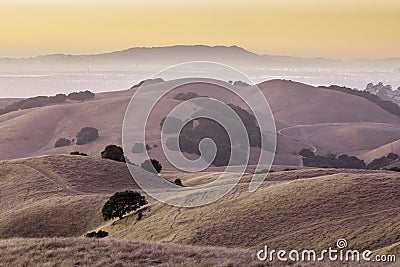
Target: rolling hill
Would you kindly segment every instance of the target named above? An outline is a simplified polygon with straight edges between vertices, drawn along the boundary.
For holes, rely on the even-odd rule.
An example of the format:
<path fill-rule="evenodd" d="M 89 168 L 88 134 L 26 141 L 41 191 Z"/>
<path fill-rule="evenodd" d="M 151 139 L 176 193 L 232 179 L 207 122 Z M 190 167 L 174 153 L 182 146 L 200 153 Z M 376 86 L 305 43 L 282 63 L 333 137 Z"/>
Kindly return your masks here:
<path fill-rule="evenodd" d="M 289 81 L 279 80 L 271 80 L 258 85 L 267 99 L 274 115 L 278 132 L 278 140 L 275 164 L 284 165 L 301 165 L 297 153 L 303 148 L 315 148 L 318 153 L 347 153 L 357 155 L 375 149 L 400 138 L 400 118 L 382 109 L 375 104 L 363 98 L 343 93 Z M 11 159 L 28 156 L 63 154 L 77 150 L 97 157 L 107 144 L 121 144 L 121 135 L 122 123 L 126 108 L 135 89 L 123 91 L 97 94 L 94 100 L 76 103 L 67 103 L 14 112 L 0 116 L 0 148 L 2 152 L 0 159 Z M 149 145 L 159 145 L 150 151 L 150 155 L 162 159 L 162 153 L 159 140 L 159 124 L 162 118 L 174 107 L 181 102 L 173 99 L 174 93 L 194 91 L 201 95 L 206 95 L 225 101 L 241 105 L 240 101 L 227 94 L 225 90 L 217 90 L 211 86 L 201 86 L 193 84 L 184 86 L 167 95 L 158 105 L 158 110 L 150 117 L 148 139 Z M 100 139 L 85 145 L 54 148 L 54 144 L 58 138 L 65 138 L 74 139 L 80 128 L 90 126 L 99 129 Z M 158 84 L 145 86 L 150 98 L 153 91 L 157 89 Z M 173 80 L 161 83 L 165 86 L 173 85 Z"/>
<path fill-rule="evenodd" d="M 108 197 L 116 191 L 131 189 L 139 190 L 131 176 L 125 164 L 112 161 L 76 156 L 61 156 L 47 156 L 0 162 L 0 234 L 1 238 L 16 237 L 43 237 L 66 236 L 79 236 L 84 234 L 89 230 L 103 224 L 101 209 Z"/>
<path fill-rule="evenodd" d="M 96 254 L 96 261 L 110 262 L 110 254 L 118 250 L 122 254 L 114 259 L 137 264 L 149 265 L 165 261 L 162 255 L 171 254 L 170 260 L 178 265 L 197 259 L 198 266 L 205 266 L 221 260 L 221 266 L 232 266 L 232 259 L 245 266 L 254 264 L 254 252 L 266 244 L 270 247 L 292 249 L 313 249 L 320 250 L 334 245 L 338 238 L 347 238 L 350 248 L 362 250 L 367 249 L 398 255 L 400 236 L 400 201 L 398 197 L 400 190 L 400 176 L 397 172 L 329 169 L 305 169 L 271 173 L 261 187 L 256 192 L 248 193 L 250 175 L 246 175 L 236 187 L 222 199 L 209 205 L 195 208 L 179 208 L 166 205 L 148 198 L 149 203 L 143 210 L 143 218 L 138 221 L 136 214 L 131 214 L 121 220 L 103 222 L 100 211 L 106 199 L 114 192 L 130 189 L 140 191 L 123 163 L 87 157 L 58 155 L 29 158 L 0 162 L 0 235 L 4 238 L 31 238 L 76 237 L 72 239 L 6 239 L 0 241 L 1 253 L 6 262 L 16 262 L 21 264 L 28 259 L 19 255 L 33 253 L 29 260 L 52 264 L 70 266 L 79 261 L 83 263 L 92 263 Z M 180 177 L 185 185 L 194 185 L 215 179 L 219 172 L 208 172 L 191 174 L 169 172 L 169 178 Z M 94 229 L 102 229 L 110 232 L 110 238 L 98 241 L 76 238 Z M 159 247 L 164 253 L 147 255 L 147 251 Z M 10 253 L 16 249 L 22 254 Z M 75 255 L 79 251 L 78 256 L 73 258 L 67 255 Z"/>
<path fill-rule="evenodd" d="M 259 247 L 266 243 L 271 247 L 304 249 L 311 248 L 322 250 L 340 238 L 347 238 L 350 248 L 377 250 L 399 242 L 400 219 L 398 195 L 400 191 L 399 173 L 379 171 L 360 171 L 325 169 L 307 169 L 298 171 L 279 172 L 270 174 L 260 189 L 253 193 L 247 191 L 248 176 L 230 193 L 219 201 L 203 207 L 187 209 L 169 206 L 159 203 L 152 204 L 139 222 L 134 215 L 101 228 L 111 233 L 111 237 L 142 241 L 163 242 L 203 245 L 213 245 L 236 248 L 244 248 Z M 190 185 L 190 179 L 183 182 Z"/>

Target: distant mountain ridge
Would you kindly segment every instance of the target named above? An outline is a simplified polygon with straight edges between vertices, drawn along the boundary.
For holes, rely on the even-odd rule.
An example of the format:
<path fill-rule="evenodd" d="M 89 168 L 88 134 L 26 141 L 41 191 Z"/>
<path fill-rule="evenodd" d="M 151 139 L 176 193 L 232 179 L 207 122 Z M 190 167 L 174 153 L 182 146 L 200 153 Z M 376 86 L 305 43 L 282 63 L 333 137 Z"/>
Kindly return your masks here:
<path fill-rule="evenodd" d="M 318 68 L 331 67 L 380 68 L 390 69 L 394 71 L 400 67 L 400 58 L 376 59 L 337 60 L 320 57 L 309 57 L 311 58 L 276 55 L 257 54 L 238 46 L 218 46 L 196 45 L 173 45 L 175 46 L 155 47 L 134 47 L 124 50 L 95 54 L 84 55 L 56 54 L 43 55 L 35 57 L 25 58 L 0 58 L 0 64 L 9 63 L 56 64 L 120 64 L 124 65 L 129 64 L 154 65 L 175 64 L 190 61 L 215 61 L 228 64 L 244 66 L 265 67 L 320 67 Z"/>

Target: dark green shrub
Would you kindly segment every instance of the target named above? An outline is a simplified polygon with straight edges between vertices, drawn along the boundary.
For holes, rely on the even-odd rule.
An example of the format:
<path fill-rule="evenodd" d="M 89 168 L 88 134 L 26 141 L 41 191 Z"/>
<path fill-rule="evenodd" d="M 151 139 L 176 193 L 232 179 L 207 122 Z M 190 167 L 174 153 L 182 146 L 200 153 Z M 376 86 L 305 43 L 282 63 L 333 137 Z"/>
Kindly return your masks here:
<path fill-rule="evenodd" d="M 86 100 L 93 99 L 95 96 L 95 94 L 87 90 L 88 91 L 73 92 L 67 95 L 68 99 L 73 100 Z"/>
<path fill-rule="evenodd" d="M 124 215 L 132 211 L 134 211 L 147 204 L 144 196 L 137 192 L 129 191 L 125 191 L 123 192 L 118 192 L 109 198 L 103 207 L 102 212 L 104 220 L 116 218 L 122 219 Z"/>
<path fill-rule="evenodd" d="M 308 167 L 331 168 L 338 168 L 361 169 L 365 169 L 366 165 L 364 161 L 354 156 L 349 156 L 345 154 L 341 155 L 337 157 L 337 156 L 333 154 L 329 154 L 325 156 L 315 155 L 308 152 L 304 153 L 303 149 L 302 152 L 304 158 L 303 161 L 304 165 Z"/>
<path fill-rule="evenodd" d="M 85 237 L 90 238 L 104 238 L 108 236 L 109 234 L 109 233 L 105 231 L 100 230 L 97 232 L 95 231 L 87 233 L 85 236 Z"/>
<path fill-rule="evenodd" d="M 172 151 L 179 151 L 179 147 L 178 138 L 176 137 L 169 137 L 168 139 L 167 137 L 166 146 L 167 148 Z M 183 138 L 186 136 L 181 136 L 181 138 Z"/>
<path fill-rule="evenodd" d="M 181 179 L 177 178 L 176 180 L 175 178 L 174 184 L 179 186 L 183 186 Z"/>
<path fill-rule="evenodd" d="M 400 167 L 393 167 L 389 169 L 391 171 L 400 172 Z"/>
<path fill-rule="evenodd" d="M 62 103 L 66 101 L 67 100 L 67 96 L 64 94 L 57 94 L 56 96 L 52 97 L 50 97 L 49 101 L 51 102 L 49 103 L 54 103 L 54 104 L 58 103 Z"/>
<path fill-rule="evenodd" d="M 178 133 L 180 129 L 180 126 L 184 123 L 179 119 L 171 116 L 169 117 L 168 118 L 168 124 L 164 126 L 165 121 L 167 118 L 165 117 L 161 120 L 160 125 L 160 127 L 164 133 L 170 134 L 171 133 Z"/>
<path fill-rule="evenodd" d="M 309 149 L 302 149 L 298 154 L 304 157 L 310 157 L 314 156 L 314 153 Z"/>
<path fill-rule="evenodd" d="M 376 159 L 374 159 L 369 165 L 368 163 L 367 169 L 370 169 L 375 170 L 380 169 L 392 163 L 400 157 L 397 154 L 391 153 L 386 156 Z"/>
<path fill-rule="evenodd" d="M 76 137 L 77 137 L 77 145 L 82 145 L 90 142 L 95 140 L 99 137 L 99 133 L 97 129 L 92 127 L 84 127 L 78 133 Z"/>
<path fill-rule="evenodd" d="M 55 143 L 55 148 L 67 146 L 71 145 L 71 140 L 65 138 L 62 138 L 58 139 Z"/>
<path fill-rule="evenodd" d="M 294 171 L 297 169 L 293 168 L 286 168 L 281 171 Z"/>
<path fill-rule="evenodd" d="M 251 86 L 247 83 L 239 80 L 234 82 L 233 81 L 233 85 L 238 86 Z"/>
<path fill-rule="evenodd" d="M 121 162 L 125 162 L 125 158 L 124 153 L 122 148 L 116 145 L 108 145 L 105 149 L 105 150 L 101 152 L 101 157 L 105 159 L 108 159 Z"/>
<path fill-rule="evenodd" d="M 394 153 L 389 153 L 386 158 L 390 161 L 394 161 L 398 159 L 399 159 L 399 155 L 398 155 Z"/>
<path fill-rule="evenodd" d="M 263 170 L 256 171 L 255 174 L 262 174 L 274 172 L 274 170 L 262 169 Z"/>
<path fill-rule="evenodd" d="M 186 101 L 191 99 L 200 97 L 201 96 L 193 92 L 188 92 L 186 93 L 179 93 L 172 98 L 175 100 L 177 100 Z"/>
<path fill-rule="evenodd" d="M 87 156 L 89 155 L 85 153 L 81 153 L 78 151 L 73 151 L 75 152 L 71 152 L 70 155 L 86 156 Z"/>
<path fill-rule="evenodd" d="M 144 170 L 154 173 L 160 173 L 162 170 L 162 166 L 160 162 L 158 160 L 154 159 L 149 159 L 151 160 L 147 160 L 142 163 L 141 166 Z"/>
<path fill-rule="evenodd" d="M 143 153 L 145 151 L 145 147 L 143 143 L 135 143 L 132 148 L 132 153 Z"/>

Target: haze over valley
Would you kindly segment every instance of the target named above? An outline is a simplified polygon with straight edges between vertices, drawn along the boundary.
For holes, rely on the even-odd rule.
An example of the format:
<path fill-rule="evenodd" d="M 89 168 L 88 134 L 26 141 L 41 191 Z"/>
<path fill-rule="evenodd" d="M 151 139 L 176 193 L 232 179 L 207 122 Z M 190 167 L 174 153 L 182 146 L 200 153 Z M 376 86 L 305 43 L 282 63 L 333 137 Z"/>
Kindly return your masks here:
<path fill-rule="evenodd" d="M 272 79 L 286 79 L 300 82 L 316 86 L 323 85 L 328 86 L 333 84 L 363 90 L 369 82 L 376 83 L 382 82 L 391 85 L 395 88 L 400 87 L 400 58 L 373 60 L 366 59 L 350 60 L 336 60 L 321 58 L 304 58 L 284 56 L 260 55 L 236 46 L 207 46 L 203 45 L 191 46 L 179 46 L 148 48 L 132 48 L 120 51 L 91 55 L 74 55 L 60 54 L 40 56 L 28 58 L 0 58 L 0 97 L 28 97 L 38 95 L 53 95 L 57 93 L 67 93 L 83 90 L 92 90 L 93 92 L 116 91 L 128 88 L 133 84 L 152 76 L 162 69 L 172 65 L 192 61 L 211 61 L 227 64 L 240 70 L 257 83 Z"/>

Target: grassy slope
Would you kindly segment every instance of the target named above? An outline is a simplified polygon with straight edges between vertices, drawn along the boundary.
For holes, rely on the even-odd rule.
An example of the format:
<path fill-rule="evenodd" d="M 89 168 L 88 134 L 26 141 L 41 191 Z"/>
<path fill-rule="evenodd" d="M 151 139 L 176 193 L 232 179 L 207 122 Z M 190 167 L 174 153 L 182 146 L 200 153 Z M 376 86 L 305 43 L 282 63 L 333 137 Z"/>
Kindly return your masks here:
<path fill-rule="evenodd" d="M 175 266 L 180 267 L 189 266 L 224 266 L 228 267 L 241 266 L 271 266 L 271 263 L 261 262 L 256 260 L 255 255 L 256 250 L 201 246 L 196 246 L 160 243 L 136 242 L 112 239 L 104 239 L 98 240 L 78 238 L 49 238 L 45 239 L 16 239 L 0 240 L 0 255 L 2 260 L 0 266 L 47 266 L 51 267 L 62 266 L 66 267 L 79 266 L 116 266 L 120 267 L 125 266 Z M 344 266 L 339 262 L 319 262 L 315 263 L 300 263 L 292 264 L 292 266 Z M 357 264 L 346 264 L 346 266 L 396 266 L 396 264 L 367 264 L 365 262 Z M 281 262 L 274 262 L 273 266 L 286 266 L 286 264 Z M 387 249 L 382 253 L 394 253 L 393 250 Z"/>
<path fill-rule="evenodd" d="M 359 123 L 346 123 L 322 125 L 315 125 L 292 128 L 282 131 L 288 136 L 304 136 L 307 141 L 318 148 L 318 153 L 325 154 L 331 153 L 335 154 L 346 153 L 351 154 L 358 151 L 367 151 L 377 148 L 375 147 L 385 145 L 396 140 L 400 137 L 400 125 L 394 124 L 389 124 L 365 122 Z M 374 157 L 372 160 L 368 160 L 367 162 L 373 161 Z"/>
<path fill-rule="evenodd" d="M 107 198 L 114 192 L 129 189 L 138 189 L 130 175 L 126 165 L 112 161 L 75 156 L 44 156 L 46 157 L 31 158 L 0 162 L 0 237 L 40 237 L 63 236 L 79 236 L 102 224 L 101 209 Z"/>
<path fill-rule="evenodd" d="M 400 122 L 400 118 L 382 109 L 375 104 L 363 98 L 347 94 L 314 87 L 296 82 L 277 80 L 262 82 L 259 86 L 264 93 L 270 105 L 276 119 L 288 123 L 289 125 L 329 123 L 352 122 L 398 123 Z"/>
<path fill-rule="evenodd" d="M 272 173 L 263 187 L 253 193 L 247 193 L 247 183 L 241 184 L 231 193 L 219 201 L 208 206 L 188 209 L 172 207 L 157 203 L 151 206 L 141 221 L 136 221 L 136 216 L 131 216 L 103 228 L 111 233 L 113 237 L 135 240 L 162 241 L 201 245 L 213 245 L 231 247 L 258 247 L 266 243 L 274 247 L 285 248 L 310 248 L 321 249 L 334 244 L 338 238 L 347 238 L 351 247 L 361 249 L 380 249 L 400 241 L 400 200 L 398 196 L 400 192 L 400 177 L 398 173 L 386 172 L 365 172 L 341 170 L 304 170 L 298 171 Z"/>
<path fill-rule="evenodd" d="M 101 240 L 56 238 L 58 239 L 22 239 L 0 240 L 0 251 L 1 259 L 0 266 L 102 266 L 245 266 L 254 265 L 256 262 L 250 251 L 241 249 L 232 249 L 213 247 L 201 247 L 180 245 L 132 242 L 110 239 Z"/>
<path fill-rule="evenodd" d="M 253 193 L 247 192 L 247 183 L 251 176 L 246 176 L 236 188 L 224 198 L 208 206 L 188 209 L 172 207 L 151 200 L 142 220 L 137 222 L 135 215 L 131 215 L 121 221 L 106 224 L 103 228 L 111 233 L 113 237 L 145 241 L 169 241 L 188 244 L 226 246 L 231 247 L 256 247 L 266 243 L 282 247 L 295 245 L 299 248 L 309 245 L 316 248 L 321 248 L 341 237 L 347 238 L 351 244 L 359 248 L 381 249 L 400 241 L 400 201 L 398 197 L 400 190 L 400 176 L 397 172 L 320 169 L 302 169 L 302 170 L 271 173 L 260 189 Z M 79 236 L 92 229 L 100 228 L 103 223 L 100 211 L 106 199 L 114 192 L 128 189 L 139 190 L 124 164 L 105 160 L 75 156 L 46 156 L 42 157 L 0 162 L 0 191 L 2 199 L 0 203 L 0 236 L 5 237 L 32 237 Z M 193 185 L 214 179 L 219 173 L 204 173 L 202 180 L 196 175 L 175 174 L 170 172 L 168 178 L 180 177 L 185 185 Z"/>
<path fill-rule="evenodd" d="M 400 175 L 394 172 L 323 169 L 305 169 L 272 173 L 260 189 L 253 193 L 246 192 L 250 177 L 246 176 L 234 190 L 221 200 L 208 206 L 188 209 L 167 206 L 149 199 L 150 203 L 141 221 L 136 221 L 136 215 L 132 214 L 120 221 L 104 223 L 101 218 L 100 210 L 107 197 L 116 191 L 129 189 L 138 190 L 124 164 L 105 160 L 75 156 L 47 156 L 0 162 L 0 234 L 1 238 L 24 237 L 78 237 L 90 230 L 101 228 L 111 233 L 111 240 L 61 239 L 10 239 L 0 240 L 1 259 L 6 265 L 23 266 L 29 259 L 33 265 L 71 266 L 78 262 L 90 265 L 108 265 L 112 263 L 131 266 L 135 264 L 142 266 L 162 265 L 168 262 L 175 266 L 192 265 L 195 260 L 198 266 L 233 266 L 253 265 L 254 251 L 266 244 L 271 247 L 289 249 L 294 248 L 323 249 L 334 244 L 338 238 L 346 238 L 351 248 L 376 250 L 387 253 L 398 253 L 400 237 Z M 185 185 L 194 185 L 202 182 L 197 175 L 180 175 Z M 203 179 L 213 180 L 219 173 L 204 173 Z M 176 244 L 151 244 L 146 242 L 170 242 Z M 174 173 L 168 173 L 169 178 L 174 178 Z M 216 246 L 220 248 L 207 248 L 203 246 Z"/>

